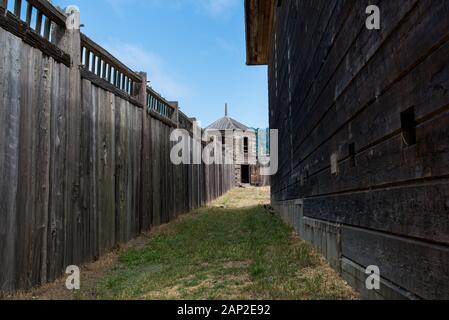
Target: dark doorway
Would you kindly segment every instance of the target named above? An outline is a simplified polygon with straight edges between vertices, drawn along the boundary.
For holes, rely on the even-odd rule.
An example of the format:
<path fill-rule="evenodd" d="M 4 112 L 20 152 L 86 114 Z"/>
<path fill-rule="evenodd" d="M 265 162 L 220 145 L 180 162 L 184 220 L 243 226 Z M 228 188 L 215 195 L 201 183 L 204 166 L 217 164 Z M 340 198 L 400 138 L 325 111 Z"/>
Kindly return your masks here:
<path fill-rule="evenodd" d="M 248 137 L 245 137 L 244 140 L 244 154 L 247 155 L 249 151 L 249 141 Z"/>
<path fill-rule="evenodd" d="M 249 165 L 242 165 L 241 168 L 241 182 L 244 184 L 249 184 L 250 182 L 250 169 Z"/>

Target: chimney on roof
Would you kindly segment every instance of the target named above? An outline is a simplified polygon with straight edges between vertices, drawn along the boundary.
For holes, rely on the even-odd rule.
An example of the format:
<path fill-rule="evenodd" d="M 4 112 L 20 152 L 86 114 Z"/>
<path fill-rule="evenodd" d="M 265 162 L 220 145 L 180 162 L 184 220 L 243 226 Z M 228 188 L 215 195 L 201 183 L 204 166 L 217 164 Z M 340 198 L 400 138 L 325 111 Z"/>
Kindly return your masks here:
<path fill-rule="evenodd" d="M 228 105 L 226 102 L 225 107 L 225 117 L 228 117 Z"/>

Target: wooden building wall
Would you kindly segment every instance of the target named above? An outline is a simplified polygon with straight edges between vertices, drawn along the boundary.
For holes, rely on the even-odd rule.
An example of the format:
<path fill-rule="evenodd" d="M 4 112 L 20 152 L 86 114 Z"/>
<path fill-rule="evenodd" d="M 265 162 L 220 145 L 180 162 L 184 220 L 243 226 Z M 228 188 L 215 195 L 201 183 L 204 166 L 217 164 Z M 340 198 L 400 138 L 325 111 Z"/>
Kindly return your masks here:
<path fill-rule="evenodd" d="M 234 155 L 235 169 L 235 185 L 242 185 L 242 166 L 248 165 L 250 169 L 257 164 L 256 135 L 255 131 L 251 130 L 246 131 L 234 131 L 233 136 Z M 248 151 L 246 154 L 244 151 L 244 140 L 246 137 L 248 140 Z M 251 173 L 249 178 L 251 183 Z"/>
<path fill-rule="evenodd" d="M 328 257 L 334 267 L 342 272 L 347 280 L 369 298 L 449 298 L 449 18 L 449 3 L 445 0 L 402 0 L 398 1 L 336 0 L 297 1 L 281 1 L 276 10 L 269 65 L 270 128 L 279 129 L 280 170 L 272 179 L 272 200 L 284 218 Z M 371 265 L 380 266 L 383 288 L 379 291 L 366 291 L 364 269 Z M 381 30 L 370 30 L 365 27 L 367 5 L 377 4 L 381 11 Z"/>
<path fill-rule="evenodd" d="M 138 103 L 138 96 L 114 87 L 81 65 L 81 47 L 79 30 L 57 30 L 65 39 L 63 49 L 70 51 L 71 57 L 61 51 L 57 45 L 41 37 L 10 13 L 5 14 L 0 5 L 0 277 L 0 292 L 9 292 L 19 289 L 28 289 L 37 285 L 52 281 L 65 272 L 66 266 L 77 265 L 97 259 L 118 245 L 157 225 L 163 224 L 220 196 L 233 187 L 233 167 L 221 165 L 173 165 L 170 160 L 170 134 L 178 125 Z"/>

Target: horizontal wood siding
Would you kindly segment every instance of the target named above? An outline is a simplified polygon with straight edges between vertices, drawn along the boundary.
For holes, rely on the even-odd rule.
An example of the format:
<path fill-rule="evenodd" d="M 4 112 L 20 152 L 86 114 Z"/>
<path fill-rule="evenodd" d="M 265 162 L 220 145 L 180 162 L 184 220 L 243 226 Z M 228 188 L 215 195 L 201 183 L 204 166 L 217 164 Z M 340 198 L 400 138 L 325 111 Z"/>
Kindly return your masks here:
<path fill-rule="evenodd" d="M 449 243 L 449 27 L 447 0 L 436 0 L 367 1 L 363 0 L 319 0 L 312 3 L 305 1 L 284 1 L 276 10 L 269 67 L 270 128 L 279 129 L 279 171 L 272 179 L 272 199 L 277 204 L 300 198 L 304 217 L 342 226 L 341 250 L 342 257 L 359 266 L 378 265 L 385 280 L 419 298 L 447 298 L 449 284 L 447 280 L 449 257 L 446 253 Z M 371 31 L 365 27 L 366 6 L 377 3 L 381 11 L 381 30 Z M 410 135 L 416 136 L 416 141 L 408 141 Z"/>

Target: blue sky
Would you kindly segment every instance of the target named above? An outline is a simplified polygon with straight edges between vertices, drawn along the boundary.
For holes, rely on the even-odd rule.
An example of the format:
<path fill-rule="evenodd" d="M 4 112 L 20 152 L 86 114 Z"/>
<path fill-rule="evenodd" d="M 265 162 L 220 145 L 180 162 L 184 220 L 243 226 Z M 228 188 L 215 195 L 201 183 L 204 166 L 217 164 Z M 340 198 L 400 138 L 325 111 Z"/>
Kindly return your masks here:
<path fill-rule="evenodd" d="M 77 5 L 81 10 L 82 31 L 99 44 L 103 46 L 128 66 L 137 71 L 146 71 L 152 87 L 169 100 L 178 100 L 183 112 L 200 120 L 202 126 L 207 126 L 218 118 L 224 115 L 224 103 L 228 102 L 230 115 L 249 126 L 258 127 L 268 127 L 267 75 L 266 67 L 249 67 L 245 65 L 245 41 L 243 0 L 53 0 L 54 4 L 64 7 L 70 4 Z"/>

